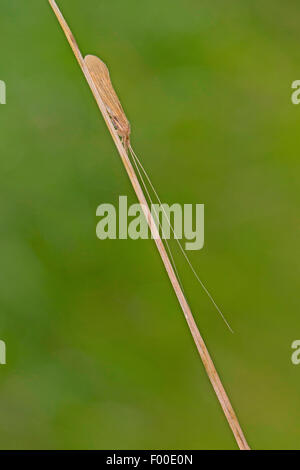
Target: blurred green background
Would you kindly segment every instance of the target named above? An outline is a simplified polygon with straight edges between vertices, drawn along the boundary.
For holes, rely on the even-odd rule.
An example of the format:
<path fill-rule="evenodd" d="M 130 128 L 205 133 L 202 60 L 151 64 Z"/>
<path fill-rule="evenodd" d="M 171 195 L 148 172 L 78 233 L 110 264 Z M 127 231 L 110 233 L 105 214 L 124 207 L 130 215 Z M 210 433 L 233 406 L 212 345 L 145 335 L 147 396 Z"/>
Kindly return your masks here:
<path fill-rule="evenodd" d="M 5 449 L 236 449 L 236 444 L 210 385 L 153 242 L 125 240 L 100 241 L 96 237 L 96 207 L 103 202 L 117 204 L 119 195 L 128 195 L 130 204 L 137 200 L 88 87 L 48 2 L 5 0 L 1 2 L 1 47 L 0 79 L 7 83 L 7 104 L 0 106 L 1 133 L 0 184 L 1 223 L 0 228 L 0 338 L 7 343 L 7 365 L 0 366 L 0 448 Z M 291 104 L 291 82 L 300 78 L 299 43 L 300 4 L 295 1 L 168 0 L 138 1 L 62 0 L 58 2 L 84 53 L 98 54 L 107 64 L 132 126 L 132 142 L 165 203 L 205 203 L 205 247 L 189 254 L 235 331 L 232 336 L 182 260 L 176 256 L 192 309 L 251 446 L 257 449 L 299 449 L 300 435 L 300 367 L 291 363 L 291 341 L 300 338 L 299 303 L 299 189 L 300 107 Z"/>

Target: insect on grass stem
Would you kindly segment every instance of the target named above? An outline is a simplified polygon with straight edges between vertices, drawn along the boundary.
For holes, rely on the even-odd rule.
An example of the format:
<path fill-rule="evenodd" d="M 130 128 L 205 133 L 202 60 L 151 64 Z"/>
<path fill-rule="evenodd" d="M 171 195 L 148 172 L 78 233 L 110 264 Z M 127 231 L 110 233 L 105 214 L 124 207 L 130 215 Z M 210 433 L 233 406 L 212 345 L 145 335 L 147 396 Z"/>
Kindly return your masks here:
<path fill-rule="evenodd" d="M 236 441 L 241 451 L 250 449 L 229 399 L 223 386 L 204 341 L 200 333 L 173 267 L 150 210 L 145 196 L 137 176 L 128 155 L 128 149 L 132 149 L 130 142 L 130 126 L 119 100 L 111 84 L 107 67 L 98 57 L 88 55 L 84 59 L 68 25 L 57 5 L 55 0 L 48 0 L 64 32 L 95 98 L 107 126 L 118 151 L 145 216 L 160 255 L 182 310 L 200 356 L 207 373 Z"/>

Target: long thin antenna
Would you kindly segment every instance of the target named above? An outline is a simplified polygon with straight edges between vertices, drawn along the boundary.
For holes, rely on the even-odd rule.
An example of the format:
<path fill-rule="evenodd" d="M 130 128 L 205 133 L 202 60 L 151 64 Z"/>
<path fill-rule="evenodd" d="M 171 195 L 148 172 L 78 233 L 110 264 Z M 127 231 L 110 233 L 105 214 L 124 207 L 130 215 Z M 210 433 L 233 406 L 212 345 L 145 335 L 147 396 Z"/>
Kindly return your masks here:
<path fill-rule="evenodd" d="M 170 261 L 156 225 L 153 218 L 145 197 L 126 151 L 121 142 L 95 84 L 87 67 L 83 59 L 77 44 L 63 16 L 54 0 L 48 0 L 61 25 L 91 89 L 113 139 L 129 177 L 138 199 L 140 203 L 164 265 L 180 305 L 205 368 L 222 408 L 228 422 L 231 428 L 238 445 L 241 450 L 248 450 L 250 449 L 229 399 L 223 386 L 209 353 L 196 324 L 193 316 Z"/>
<path fill-rule="evenodd" d="M 132 148 L 130 144 L 129 149 L 129 150 L 133 160 L 133 162 L 140 178 L 140 180 L 150 202 L 151 211 L 152 210 L 153 210 L 160 229 L 161 229 L 163 238 L 166 244 L 167 250 L 171 259 L 172 265 L 177 277 L 181 287 L 184 293 L 183 284 L 179 275 L 173 255 L 169 244 L 164 232 L 164 228 L 162 223 L 160 222 L 159 217 L 159 216 L 154 205 L 149 191 L 138 164 L 138 161 L 136 160 L 134 152 L 132 154 Z M 166 216 L 168 223 L 172 230 L 174 229 L 172 228 L 170 223 L 166 214 Z"/>
<path fill-rule="evenodd" d="M 166 220 L 168 225 L 172 232 L 179 248 L 189 266 L 195 277 L 214 306 L 226 325 L 231 332 L 234 333 L 232 329 L 224 315 L 211 294 L 208 290 L 204 283 L 200 278 L 198 274 L 181 244 L 171 223 L 163 205 L 157 192 L 149 176 L 141 162 L 134 151 L 130 144 L 129 150 L 137 168 L 139 166 L 144 174 L 154 194 L 162 209 L 163 214 Z M 148 190 L 139 169 L 138 168 L 138 172 L 145 188 L 147 194 L 149 194 Z M 149 196 L 149 197 L 153 206 L 150 196 Z M 172 263 L 175 264 L 175 262 Z"/>

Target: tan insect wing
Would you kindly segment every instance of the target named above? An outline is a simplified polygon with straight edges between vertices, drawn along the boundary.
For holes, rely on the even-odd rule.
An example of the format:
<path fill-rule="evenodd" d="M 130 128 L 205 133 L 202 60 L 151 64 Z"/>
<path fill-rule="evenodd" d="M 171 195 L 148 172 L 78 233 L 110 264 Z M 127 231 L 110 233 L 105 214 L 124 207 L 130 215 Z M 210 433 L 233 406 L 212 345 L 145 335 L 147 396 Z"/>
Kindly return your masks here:
<path fill-rule="evenodd" d="M 105 63 L 97 57 L 92 55 L 89 55 L 85 57 L 84 61 L 96 86 L 102 100 L 105 105 L 108 112 L 118 133 L 124 140 L 126 145 L 129 145 L 130 130 L 130 126 L 120 102 L 111 82 L 108 69 Z"/>

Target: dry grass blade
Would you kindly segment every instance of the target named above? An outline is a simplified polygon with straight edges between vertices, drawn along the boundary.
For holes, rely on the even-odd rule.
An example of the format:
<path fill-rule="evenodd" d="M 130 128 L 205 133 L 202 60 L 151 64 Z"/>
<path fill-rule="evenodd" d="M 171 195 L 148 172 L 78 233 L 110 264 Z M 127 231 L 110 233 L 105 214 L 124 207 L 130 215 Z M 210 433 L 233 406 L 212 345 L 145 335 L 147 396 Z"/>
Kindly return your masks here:
<path fill-rule="evenodd" d="M 164 265 L 178 300 L 205 368 L 238 445 L 241 450 L 248 450 L 250 449 L 229 399 L 226 393 L 206 346 L 196 324 L 189 306 L 177 278 L 152 216 L 138 179 L 127 154 L 127 146 L 129 139 L 130 127 L 126 128 L 118 125 L 119 120 L 122 124 L 129 124 L 117 97 L 111 85 L 107 69 L 103 65 L 99 58 L 95 69 L 95 59 L 92 65 L 88 56 L 85 61 L 82 56 L 72 33 L 58 7 L 54 0 L 49 1 L 62 27 L 92 91 L 116 146 L 142 208 Z M 117 111 L 117 122 L 113 117 Z M 122 144 L 119 135 L 123 138 L 124 146 Z M 109 92 L 105 91 L 107 85 L 109 88 Z M 105 83 L 105 87 L 103 87 L 103 79 Z"/>

